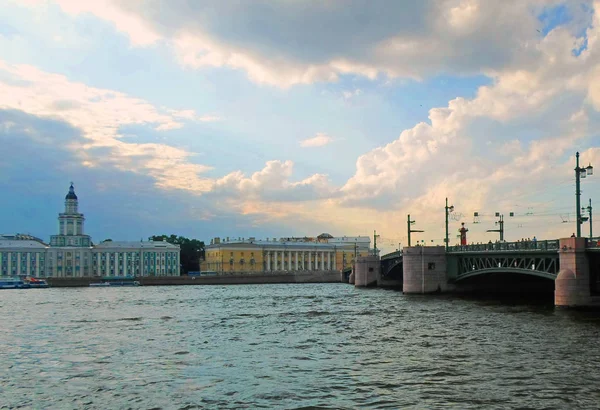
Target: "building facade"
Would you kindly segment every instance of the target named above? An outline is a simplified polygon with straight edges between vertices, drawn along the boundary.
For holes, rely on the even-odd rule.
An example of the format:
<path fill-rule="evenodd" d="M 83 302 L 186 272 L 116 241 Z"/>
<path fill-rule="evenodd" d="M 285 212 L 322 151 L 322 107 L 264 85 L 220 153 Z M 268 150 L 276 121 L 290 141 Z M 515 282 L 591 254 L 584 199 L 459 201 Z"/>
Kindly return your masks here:
<path fill-rule="evenodd" d="M 228 273 L 239 273 L 243 272 L 256 273 L 291 271 L 339 271 L 352 267 L 356 257 L 367 255 L 370 251 L 370 239 L 366 237 L 351 237 L 335 238 L 330 236 L 326 239 L 322 234 L 315 238 L 310 237 L 300 238 L 285 238 L 268 240 L 262 240 L 238 238 L 237 240 L 214 238 L 205 250 L 205 259 L 200 261 L 200 271 L 205 272 Z"/>
<path fill-rule="evenodd" d="M 78 200 L 72 183 L 65 198 L 65 208 L 58 218 L 58 234 L 52 236 L 48 245 L 38 238 L 28 235 L 0 235 L 0 276 L 66 277 L 110 276 L 115 277 L 154 276 L 180 276 L 180 246 L 164 242 L 151 241 L 147 242 L 121 242 L 105 241 L 97 245 L 93 244 L 90 236 L 84 234 L 84 215 L 78 212 Z"/>

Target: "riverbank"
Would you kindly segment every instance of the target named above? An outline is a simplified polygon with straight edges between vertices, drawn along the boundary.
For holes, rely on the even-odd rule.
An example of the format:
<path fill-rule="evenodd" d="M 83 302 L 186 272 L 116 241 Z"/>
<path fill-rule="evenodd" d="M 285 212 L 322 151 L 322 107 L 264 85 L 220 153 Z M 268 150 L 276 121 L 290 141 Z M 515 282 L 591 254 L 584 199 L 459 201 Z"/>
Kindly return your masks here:
<path fill-rule="evenodd" d="M 298 283 L 339 283 L 341 279 L 340 273 L 336 271 L 317 271 L 313 272 L 300 272 L 262 273 L 249 273 L 205 276 L 159 276 L 137 277 L 131 279 L 139 282 L 141 286 L 174 286 L 197 285 L 232 285 L 255 284 L 275 284 Z M 96 277 L 62 278 L 48 278 L 46 279 L 50 287 L 54 288 L 63 287 L 88 287 L 92 283 L 98 283 L 103 282 L 101 278 Z"/>

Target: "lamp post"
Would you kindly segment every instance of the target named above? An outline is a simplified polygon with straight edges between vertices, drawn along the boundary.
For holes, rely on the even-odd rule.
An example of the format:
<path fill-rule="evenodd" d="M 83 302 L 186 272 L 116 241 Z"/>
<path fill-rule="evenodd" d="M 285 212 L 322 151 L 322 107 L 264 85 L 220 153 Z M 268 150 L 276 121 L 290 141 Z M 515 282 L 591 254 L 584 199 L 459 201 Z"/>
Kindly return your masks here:
<path fill-rule="evenodd" d="M 411 244 L 411 233 L 416 232 L 425 232 L 422 230 L 415 230 L 411 229 L 411 225 L 415 223 L 415 221 L 410 219 L 410 214 L 408 214 L 407 222 L 408 240 L 408 245 L 410 248 Z"/>
<path fill-rule="evenodd" d="M 586 178 L 586 176 L 593 176 L 593 168 L 590 163 L 587 167 L 579 167 L 579 157 L 580 155 L 578 151 L 576 154 L 576 165 L 575 169 L 576 183 L 576 212 L 577 218 L 576 225 L 577 237 L 581 237 L 581 225 L 583 222 L 581 214 L 580 198 L 581 194 L 580 185 L 580 178 Z"/>
<path fill-rule="evenodd" d="M 374 233 L 374 256 L 377 256 L 377 237 L 381 236 L 379 235 L 377 235 L 375 230 Z"/>
<path fill-rule="evenodd" d="M 582 207 L 581 209 L 582 213 L 586 211 L 588 212 L 588 216 L 586 217 L 582 216 L 581 218 L 582 222 L 589 221 L 589 226 L 590 232 L 589 236 L 590 240 L 593 238 L 592 227 L 593 229 L 592 222 L 592 206 L 591 199 L 590 197 L 588 207 Z"/>
<path fill-rule="evenodd" d="M 448 206 L 448 198 L 446 198 L 445 211 L 445 247 L 446 251 L 448 251 L 449 243 L 449 223 L 448 221 L 450 212 L 453 212 L 454 208 L 454 206 Z"/>
<path fill-rule="evenodd" d="M 497 213 L 498 218 L 500 219 L 494 223 L 497 225 L 499 225 L 499 229 L 495 229 L 487 230 L 487 232 L 498 232 L 500 237 L 500 242 L 503 242 L 504 238 L 504 216 L 503 214 L 501 215 Z"/>

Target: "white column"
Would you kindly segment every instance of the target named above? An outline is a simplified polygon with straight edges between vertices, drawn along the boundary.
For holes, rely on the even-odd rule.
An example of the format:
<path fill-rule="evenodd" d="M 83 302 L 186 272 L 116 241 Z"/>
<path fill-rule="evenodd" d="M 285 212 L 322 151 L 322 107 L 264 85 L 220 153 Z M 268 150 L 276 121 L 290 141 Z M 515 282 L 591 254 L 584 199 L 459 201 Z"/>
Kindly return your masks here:
<path fill-rule="evenodd" d="M 312 270 L 312 262 L 311 258 L 312 256 L 312 252 L 310 251 L 308 251 L 308 269 L 306 270 Z"/>
<path fill-rule="evenodd" d="M 298 251 L 295 251 L 295 270 L 298 271 Z"/>
<path fill-rule="evenodd" d="M 331 252 L 327 252 L 327 270 L 331 270 Z"/>
<path fill-rule="evenodd" d="M 269 271 L 271 270 L 271 253 L 272 252 L 268 251 L 266 253 L 267 262 L 266 260 L 266 270 Z"/>
<path fill-rule="evenodd" d="M 324 259 L 324 252 L 320 252 L 321 264 L 320 262 L 321 270 L 325 270 Z"/>
<path fill-rule="evenodd" d="M 31 262 L 31 254 L 28 252 L 25 253 L 26 257 L 26 273 L 29 277 L 30 274 Z"/>
<path fill-rule="evenodd" d="M 36 277 L 40 277 L 40 253 L 38 252 L 36 252 L 35 262 L 36 266 L 35 275 Z"/>
<path fill-rule="evenodd" d="M 109 252 L 105 252 L 105 275 L 103 276 L 109 276 L 110 272 L 110 254 Z"/>

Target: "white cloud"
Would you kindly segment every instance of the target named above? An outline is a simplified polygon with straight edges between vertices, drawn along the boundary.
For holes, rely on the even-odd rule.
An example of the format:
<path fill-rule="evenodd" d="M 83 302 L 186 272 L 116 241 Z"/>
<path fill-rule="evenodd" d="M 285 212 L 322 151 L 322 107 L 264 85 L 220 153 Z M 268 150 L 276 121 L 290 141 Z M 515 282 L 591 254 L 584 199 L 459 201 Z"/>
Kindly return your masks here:
<path fill-rule="evenodd" d="M 160 0 L 120 3 L 105 0 L 96 4 L 60 2 L 70 14 L 89 12 L 115 23 L 115 27 L 131 36 L 134 44 L 147 45 L 161 40 L 171 45 L 179 62 L 186 67 L 227 67 L 245 71 L 252 81 L 281 87 L 337 80 L 342 74 L 357 74 L 374 80 L 380 76 L 420 78 L 435 74 L 486 74 L 492 83 L 479 88 L 474 98 L 459 97 L 429 111 L 429 120 L 402 131 L 396 140 L 361 155 L 356 162 L 356 172 L 340 187 L 333 186 L 325 175 L 317 174 L 294 181 L 292 161 L 268 161 L 262 170 L 247 175 L 238 170 L 217 178 L 200 178 L 206 167 L 191 163 L 191 153 L 166 145 L 126 144 L 117 132 L 121 124 L 150 124 L 158 130 L 174 129 L 187 121 L 217 121 L 217 116 L 199 115 L 189 110 L 160 110 L 141 100 L 107 90 L 86 87 L 46 73 L 33 73 L 29 67 L 4 67 L 12 75 L 34 84 L 30 87 L 1 85 L 0 104 L 44 116 L 56 116 L 84 130 L 91 142 L 84 149 L 108 146 L 117 152 L 115 166 L 152 174 L 161 185 L 205 193 L 242 213 L 296 222 L 315 221 L 345 231 L 401 231 L 409 212 L 431 236 L 440 231 L 440 210 L 447 195 L 460 212 L 510 210 L 521 197 L 547 207 L 532 192 L 555 181 L 568 180 L 572 172 L 572 153 L 579 148 L 585 161 L 600 161 L 597 134 L 600 106 L 600 19 L 600 2 L 594 2 L 595 14 L 580 11 L 574 1 L 565 4 L 574 20 L 553 30 L 544 37 L 536 29 L 541 28 L 537 13 L 560 2 L 542 0 L 489 2 L 482 0 L 447 0 L 388 6 L 387 14 L 376 18 L 378 7 L 363 7 L 355 2 L 327 2 L 308 5 L 294 2 L 268 3 L 270 7 L 224 2 L 205 8 L 200 3 L 172 1 L 165 8 Z M 330 136 L 320 133 L 299 143 L 305 147 L 323 146 L 333 141 Z M 581 48 L 587 37 L 587 48 L 576 57 L 572 50 Z M 99 160 L 88 153 L 85 160 L 92 165 Z M 555 235 L 549 223 L 542 232 Z M 583 27 L 587 27 L 585 37 L 576 37 Z M 341 97 L 353 98 L 352 91 L 346 90 Z M 266 20 L 271 23 L 270 30 L 264 30 Z M 151 10 L 167 10 L 153 15 Z M 128 27 L 127 19 L 137 20 Z M 339 16 L 340 6 L 347 12 Z"/>
<path fill-rule="evenodd" d="M 227 67 L 244 70 L 252 81 L 281 87 L 325 81 L 337 81 L 341 74 L 357 74 L 373 80 L 382 74 L 392 77 L 420 78 L 437 73 L 473 74 L 487 73 L 536 61 L 542 53 L 535 46 L 541 35 L 536 30 L 542 27 L 536 16 L 545 8 L 557 4 L 559 0 L 509 0 L 498 2 L 479 0 L 426 0 L 411 3 L 375 4 L 361 0 L 318 3 L 277 2 L 263 1 L 245 3 L 219 2 L 210 5 L 168 0 L 141 0 L 134 2 L 107 0 L 84 2 L 73 0 L 55 0 L 64 11 L 74 16 L 89 13 L 113 23 L 116 29 L 128 35 L 133 45 L 146 46 L 161 41 L 171 45 L 179 62 L 188 67 Z M 566 5 L 573 18 L 570 29 L 576 30 L 588 24 L 591 15 L 578 5 L 570 3 Z M 264 30 L 267 21 L 271 30 Z"/>
<path fill-rule="evenodd" d="M 334 141 L 334 138 L 324 133 L 318 133 L 313 137 L 305 139 L 300 142 L 300 146 L 305 148 L 310 147 L 321 147 L 329 144 Z"/>
<path fill-rule="evenodd" d="M 175 115 L 167 111 L 160 110 L 145 101 L 112 90 L 93 88 L 81 83 L 71 82 L 64 76 L 41 71 L 34 67 L 25 65 L 12 65 L 0 60 L 0 74 L 13 81 L 0 81 L 0 109 L 11 109 L 23 111 L 36 116 L 53 118 L 62 120 L 81 130 L 88 142 L 79 145 L 71 144 L 71 148 L 78 152 L 86 166 L 97 166 L 104 163 L 109 163 L 121 169 L 141 173 L 148 173 L 156 179 L 158 185 L 165 187 L 182 187 L 203 192 L 211 188 L 211 184 L 199 175 L 211 168 L 204 165 L 192 163 L 191 158 L 193 154 L 182 149 L 163 144 L 133 143 L 123 141 L 119 131 L 121 126 L 133 124 L 146 124 L 154 126 L 157 131 L 166 131 L 182 127 L 184 124 L 176 118 L 199 118 L 193 111 L 188 110 L 182 115 Z M 94 155 L 94 150 L 108 149 L 111 155 Z"/>

